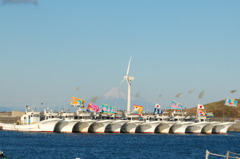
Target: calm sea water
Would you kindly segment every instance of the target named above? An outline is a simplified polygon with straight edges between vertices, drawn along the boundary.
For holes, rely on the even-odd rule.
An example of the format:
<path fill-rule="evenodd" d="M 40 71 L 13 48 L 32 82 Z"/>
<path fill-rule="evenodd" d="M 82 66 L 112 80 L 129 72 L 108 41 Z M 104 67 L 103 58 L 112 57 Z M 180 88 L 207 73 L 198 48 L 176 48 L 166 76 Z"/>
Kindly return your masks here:
<path fill-rule="evenodd" d="M 228 151 L 240 153 L 240 133 L 230 132 L 226 135 L 177 135 L 171 134 L 167 135 L 159 134 L 80 134 L 46 133 L 11 132 L 7 131 L 0 131 L 0 150 L 4 151 L 5 155 L 12 159 L 73 159 L 77 158 L 86 159 L 177 159 L 204 159 L 206 149 L 214 153 L 224 154 Z"/>

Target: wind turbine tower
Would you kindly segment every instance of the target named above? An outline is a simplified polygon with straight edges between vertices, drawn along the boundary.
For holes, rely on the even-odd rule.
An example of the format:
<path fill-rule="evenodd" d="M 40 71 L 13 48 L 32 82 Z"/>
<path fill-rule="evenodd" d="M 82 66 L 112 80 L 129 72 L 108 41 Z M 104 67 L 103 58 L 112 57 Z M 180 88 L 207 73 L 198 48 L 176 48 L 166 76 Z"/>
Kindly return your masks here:
<path fill-rule="evenodd" d="M 127 82 L 128 86 L 128 90 L 127 105 L 127 113 L 130 114 L 131 99 L 131 81 L 135 79 L 134 77 L 128 75 L 129 73 L 130 68 L 131 60 L 132 57 L 130 57 L 127 69 L 126 76 L 125 74 L 123 81 L 122 79 L 122 83 L 125 79 Z"/>

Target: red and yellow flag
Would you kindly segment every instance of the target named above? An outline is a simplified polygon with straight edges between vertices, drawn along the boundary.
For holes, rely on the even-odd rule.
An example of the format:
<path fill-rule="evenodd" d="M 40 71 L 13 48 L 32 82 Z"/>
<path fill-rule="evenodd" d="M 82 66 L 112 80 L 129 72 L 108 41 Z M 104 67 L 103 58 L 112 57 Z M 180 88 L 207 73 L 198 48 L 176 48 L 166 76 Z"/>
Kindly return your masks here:
<path fill-rule="evenodd" d="M 75 107 L 80 106 L 84 106 L 84 102 L 86 102 L 82 99 L 74 97 L 72 97 L 72 99 L 70 103 L 72 105 Z"/>
<path fill-rule="evenodd" d="M 133 110 L 133 114 L 137 115 L 141 115 L 143 110 L 143 106 L 135 105 L 134 104 Z"/>

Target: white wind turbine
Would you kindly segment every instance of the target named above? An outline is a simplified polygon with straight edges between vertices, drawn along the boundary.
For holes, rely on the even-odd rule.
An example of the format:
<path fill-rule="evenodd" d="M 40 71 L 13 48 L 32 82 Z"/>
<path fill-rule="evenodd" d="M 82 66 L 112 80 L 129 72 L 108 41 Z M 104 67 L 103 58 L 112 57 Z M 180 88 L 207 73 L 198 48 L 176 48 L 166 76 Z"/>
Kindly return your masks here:
<path fill-rule="evenodd" d="M 135 79 L 134 77 L 128 75 L 129 73 L 130 68 L 131 60 L 132 57 L 130 57 L 127 69 L 126 76 L 125 74 L 124 78 L 121 83 L 125 80 L 127 81 L 128 85 L 128 91 L 127 106 L 127 113 L 130 114 L 131 99 L 131 81 Z"/>

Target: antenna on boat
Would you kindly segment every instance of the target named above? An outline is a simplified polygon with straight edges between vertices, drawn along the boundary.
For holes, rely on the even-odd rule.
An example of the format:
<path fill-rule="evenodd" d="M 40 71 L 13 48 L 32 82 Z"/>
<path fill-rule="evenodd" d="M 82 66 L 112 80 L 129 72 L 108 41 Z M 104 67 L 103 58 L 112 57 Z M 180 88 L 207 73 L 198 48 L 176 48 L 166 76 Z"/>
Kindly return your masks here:
<path fill-rule="evenodd" d="M 131 57 L 132 59 L 131 55 L 129 61 L 126 74 L 123 79 L 121 83 L 125 81 L 123 80 L 126 80 L 128 84 L 128 91 L 127 106 L 127 113 L 129 114 L 130 113 L 131 99 L 131 81 L 135 79 L 134 77 L 128 75 L 129 73 L 131 62 Z"/>

